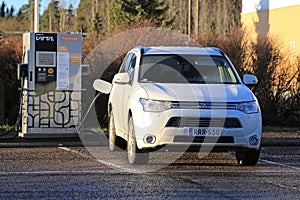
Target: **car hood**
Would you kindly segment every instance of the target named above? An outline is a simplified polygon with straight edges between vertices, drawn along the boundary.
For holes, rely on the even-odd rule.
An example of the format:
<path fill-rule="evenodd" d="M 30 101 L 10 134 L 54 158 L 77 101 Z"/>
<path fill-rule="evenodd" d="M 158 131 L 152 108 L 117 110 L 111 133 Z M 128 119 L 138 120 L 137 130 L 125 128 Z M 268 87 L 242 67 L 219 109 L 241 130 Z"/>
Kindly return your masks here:
<path fill-rule="evenodd" d="M 252 101 L 256 99 L 248 87 L 242 84 L 163 84 L 157 83 L 153 84 L 148 83 L 141 85 L 144 88 L 148 95 L 148 98 L 153 100 L 174 101 L 188 101 L 211 102 L 237 102 Z"/>

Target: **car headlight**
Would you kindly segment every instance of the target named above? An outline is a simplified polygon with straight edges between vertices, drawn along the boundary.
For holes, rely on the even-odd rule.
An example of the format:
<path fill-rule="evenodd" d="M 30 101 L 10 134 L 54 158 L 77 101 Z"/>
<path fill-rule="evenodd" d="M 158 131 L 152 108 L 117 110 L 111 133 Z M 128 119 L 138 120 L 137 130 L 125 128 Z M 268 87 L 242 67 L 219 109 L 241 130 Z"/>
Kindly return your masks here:
<path fill-rule="evenodd" d="M 251 101 L 253 102 L 245 102 L 238 104 L 237 105 L 237 110 L 239 110 L 247 114 L 256 113 L 258 113 L 259 109 L 256 101 Z"/>
<path fill-rule="evenodd" d="M 139 102 L 142 104 L 143 108 L 144 111 L 147 112 L 160 112 L 170 109 L 172 105 L 172 103 L 167 101 L 162 101 L 152 100 L 141 98 L 140 98 Z"/>

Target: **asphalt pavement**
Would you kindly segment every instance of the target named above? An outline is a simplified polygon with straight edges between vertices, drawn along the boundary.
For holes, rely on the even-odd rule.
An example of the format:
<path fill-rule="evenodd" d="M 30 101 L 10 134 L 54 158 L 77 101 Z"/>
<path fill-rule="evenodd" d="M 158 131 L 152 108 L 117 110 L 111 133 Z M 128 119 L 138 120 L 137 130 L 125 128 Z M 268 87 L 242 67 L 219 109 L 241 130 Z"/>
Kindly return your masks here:
<path fill-rule="evenodd" d="M 126 158 L 126 152 L 122 151 L 110 152 L 106 145 L 107 140 L 103 134 L 86 132 L 78 138 L 54 138 L 36 139 L 16 138 L 12 140 L 0 140 L 0 199 L 143 199 L 270 199 L 299 199 L 300 193 L 299 179 L 300 175 L 300 152 L 300 132 L 264 132 L 263 136 L 260 160 L 256 166 L 239 166 L 233 153 L 212 153 L 204 155 L 197 152 L 178 155 L 172 152 L 156 152 L 151 154 L 148 166 L 128 166 Z M 100 145 L 104 147 L 89 148 L 85 145 Z M 148 173 L 138 173 L 143 171 L 144 169 Z"/>
<path fill-rule="evenodd" d="M 0 199 L 143 199 L 228 199 L 232 200 L 249 199 L 299 199 L 300 193 L 299 181 L 300 177 L 300 161 L 299 146 L 266 146 L 261 148 L 261 158 L 256 166 L 241 166 L 237 164 L 234 155 L 226 153 L 213 153 L 201 158 L 199 153 L 186 153 L 172 163 L 166 162 L 174 153 L 154 153 L 146 167 L 151 167 L 155 165 L 162 165 L 159 169 L 146 173 L 135 173 L 116 168 L 126 163 L 125 152 L 109 152 L 107 147 L 98 148 L 99 152 L 99 159 L 94 158 L 85 147 L 63 147 L 0 148 Z M 111 163 L 104 164 L 109 159 Z"/>

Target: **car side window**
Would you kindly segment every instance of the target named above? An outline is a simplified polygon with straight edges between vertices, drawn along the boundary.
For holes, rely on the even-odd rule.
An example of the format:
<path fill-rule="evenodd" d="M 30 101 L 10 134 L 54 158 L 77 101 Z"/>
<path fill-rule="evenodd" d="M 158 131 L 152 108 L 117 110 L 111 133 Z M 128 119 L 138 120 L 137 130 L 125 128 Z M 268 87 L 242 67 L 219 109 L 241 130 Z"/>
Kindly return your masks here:
<path fill-rule="evenodd" d="M 134 54 L 131 53 L 127 55 L 124 59 L 123 63 L 122 63 L 120 68 L 119 73 L 127 72 L 128 70 L 128 68 L 130 64 L 132 57 Z"/>
<path fill-rule="evenodd" d="M 131 58 L 128 69 L 128 71 L 127 71 L 130 77 L 131 82 L 132 81 L 134 76 L 134 71 L 136 63 L 136 55 L 133 55 Z"/>

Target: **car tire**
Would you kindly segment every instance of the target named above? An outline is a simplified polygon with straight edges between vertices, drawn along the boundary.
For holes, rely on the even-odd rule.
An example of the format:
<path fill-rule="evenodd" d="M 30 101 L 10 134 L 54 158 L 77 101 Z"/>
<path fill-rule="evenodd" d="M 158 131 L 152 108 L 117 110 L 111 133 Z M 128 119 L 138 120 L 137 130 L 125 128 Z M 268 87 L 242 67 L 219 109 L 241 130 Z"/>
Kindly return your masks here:
<path fill-rule="evenodd" d="M 255 166 L 259 160 L 260 149 L 256 150 L 242 151 L 237 151 L 236 154 L 236 159 L 238 163 L 239 164 L 245 166 Z"/>
<path fill-rule="evenodd" d="M 143 165 L 147 163 L 149 159 L 149 153 L 142 152 L 142 150 L 141 150 L 137 147 L 135 135 L 134 126 L 132 116 L 129 121 L 128 130 L 128 139 L 127 146 L 128 162 L 133 165 Z"/>
<path fill-rule="evenodd" d="M 109 132 L 108 136 L 109 150 L 111 151 L 115 151 L 117 148 L 118 147 L 124 150 L 126 149 L 126 141 L 116 135 L 115 129 L 114 118 L 113 112 L 111 112 L 109 122 Z"/>

